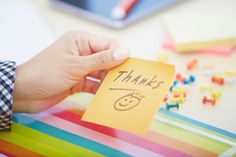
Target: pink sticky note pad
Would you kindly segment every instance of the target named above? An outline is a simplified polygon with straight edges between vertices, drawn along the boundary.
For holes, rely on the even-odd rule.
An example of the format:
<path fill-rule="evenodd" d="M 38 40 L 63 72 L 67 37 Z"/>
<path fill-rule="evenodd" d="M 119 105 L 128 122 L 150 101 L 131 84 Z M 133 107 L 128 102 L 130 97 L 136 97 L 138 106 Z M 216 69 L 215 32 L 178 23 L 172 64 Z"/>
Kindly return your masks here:
<path fill-rule="evenodd" d="M 217 47 L 216 47 L 204 49 L 193 51 L 191 52 L 196 53 L 200 53 L 211 54 L 226 55 L 230 55 L 235 49 L 235 47 L 233 46 L 219 46 Z M 170 37 L 166 36 L 163 41 L 162 46 L 164 48 L 173 50 L 175 49 L 172 41 Z"/>

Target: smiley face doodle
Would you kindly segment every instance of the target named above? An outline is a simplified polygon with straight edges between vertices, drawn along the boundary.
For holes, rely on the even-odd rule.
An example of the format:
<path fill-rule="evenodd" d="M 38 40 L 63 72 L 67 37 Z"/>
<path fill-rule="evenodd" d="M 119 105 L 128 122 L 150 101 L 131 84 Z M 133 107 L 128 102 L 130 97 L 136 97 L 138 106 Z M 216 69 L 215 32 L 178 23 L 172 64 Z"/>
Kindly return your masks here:
<path fill-rule="evenodd" d="M 140 103 L 141 99 L 142 99 L 146 96 L 141 95 L 139 92 L 133 92 L 131 93 L 130 93 L 126 95 L 121 97 L 115 101 L 114 105 L 114 109 L 120 111 L 126 111 L 131 109 L 138 105 Z"/>

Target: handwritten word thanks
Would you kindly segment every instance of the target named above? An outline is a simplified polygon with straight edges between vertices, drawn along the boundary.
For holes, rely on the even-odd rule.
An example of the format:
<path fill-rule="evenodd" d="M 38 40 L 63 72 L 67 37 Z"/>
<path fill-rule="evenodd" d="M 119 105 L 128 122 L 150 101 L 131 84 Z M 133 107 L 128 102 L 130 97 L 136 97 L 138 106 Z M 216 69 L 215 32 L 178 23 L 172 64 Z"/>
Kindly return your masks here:
<path fill-rule="evenodd" d="M 138 85 L 142 86 L 149 87 L 152 89 L 156 89 L 157 88 L 163 83 L 165 82 L 158 80 L 157 75 L 152 76 L 154 77 L 149 78 L 145 76 L 144 76 L 141 74 L 135 74 L 134 70 L 130 70 L 132 71 L 119 71 L 117 76 L 116 77 L 113 81 L 115 82 L 116 81 L 124 82 L 125 83 L 129 83 L 134 85 Z"/>

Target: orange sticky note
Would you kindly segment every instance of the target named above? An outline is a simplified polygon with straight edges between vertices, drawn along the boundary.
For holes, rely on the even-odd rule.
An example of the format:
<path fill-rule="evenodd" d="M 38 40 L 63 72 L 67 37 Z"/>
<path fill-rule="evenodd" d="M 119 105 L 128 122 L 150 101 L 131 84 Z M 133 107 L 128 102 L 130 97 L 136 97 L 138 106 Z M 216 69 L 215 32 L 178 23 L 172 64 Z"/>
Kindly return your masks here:
<path fill-rule="evenodd" d="M 173 81 L 174 75 L 175 70 L 173 65 L 172 65 L 145 60 L 133 58 L 129 58 L 126 62 L 119 66 L 110 70 L 100 87 L 91 103 L 82 118 L 82 120 L 91 122 L 106 126 L 123 130 L 137 134 L 141 135 L 146 132 L 153 117 L 156 112 L 159 105 L 163 100 L 166 93 L 171 85 Z"/>

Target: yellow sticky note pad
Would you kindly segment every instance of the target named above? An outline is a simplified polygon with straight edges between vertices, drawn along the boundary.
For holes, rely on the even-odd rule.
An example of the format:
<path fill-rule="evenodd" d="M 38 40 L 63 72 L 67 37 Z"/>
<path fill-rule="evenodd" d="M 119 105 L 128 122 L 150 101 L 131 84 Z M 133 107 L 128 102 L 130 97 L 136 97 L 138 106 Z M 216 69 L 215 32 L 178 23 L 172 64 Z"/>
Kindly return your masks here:
<path fill-rule="evenodd" d="M 145 60 L 132 58 L 129 58 L 126 62 L 119 66 L 109 71 L 91 103 L 82 118 L 82 120 L 91 122 L 110 127 L 119 129 L 138 134 L 144 134 L 147 130 L 152 119 L 159 105 L 163 100 L 165 95 L 173 81 L 174 75 L 175 70 L 173 65 L 172 65 Z"/>

